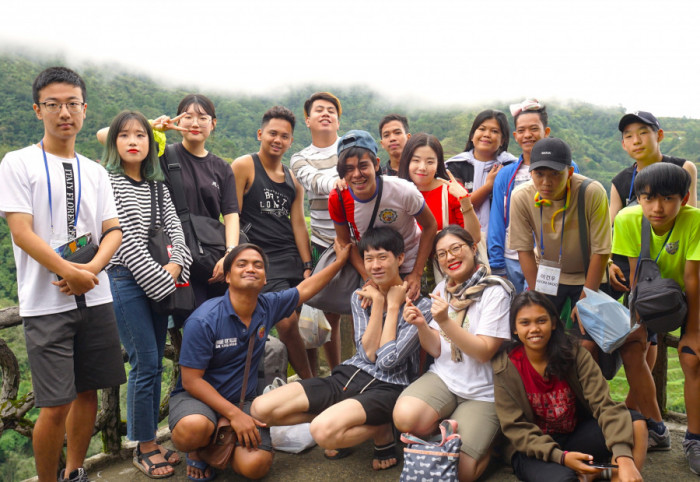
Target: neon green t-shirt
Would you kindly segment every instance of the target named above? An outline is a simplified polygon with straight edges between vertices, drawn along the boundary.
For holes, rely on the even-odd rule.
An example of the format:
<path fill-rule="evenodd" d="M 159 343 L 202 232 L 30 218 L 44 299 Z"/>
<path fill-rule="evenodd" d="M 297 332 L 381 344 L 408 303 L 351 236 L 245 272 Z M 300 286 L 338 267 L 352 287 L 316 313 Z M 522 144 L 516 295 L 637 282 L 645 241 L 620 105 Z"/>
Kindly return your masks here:
<path fill-rule="evenodd" d="M 675 280 L 685 292 L 684 279 L 684 273 L 686 261 L 691 260 L 700 260 L 700 209 L 683 205 L 676 218 L 674 227 L 667 244 L 663 246 L 668 233 L 658 236 L 651 230 L 651 238 L 650 255 L 653 260 L 661 252 L 657 261 L 662 277 Z M 641 248 L 641 230 L 642 208 L 638 205 L 622 209 L 615 218 L 612 253 L 634 258 L 639 256 Z"/>

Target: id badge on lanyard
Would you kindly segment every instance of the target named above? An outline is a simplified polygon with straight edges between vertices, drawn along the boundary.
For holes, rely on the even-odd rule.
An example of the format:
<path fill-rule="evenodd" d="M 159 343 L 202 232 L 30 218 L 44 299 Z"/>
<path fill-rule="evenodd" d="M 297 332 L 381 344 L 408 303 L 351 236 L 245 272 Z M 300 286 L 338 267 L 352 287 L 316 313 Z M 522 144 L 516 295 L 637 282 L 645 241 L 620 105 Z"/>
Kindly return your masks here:
<path fill-rule="evenodd" d="M 544 246 L 542 220 L 542 209 L 540 206 L 540 217 L 541 221 L 540 228 L 540 242 L 541 256 L 538 268 L 536 280 L 535 291 L 548 295 L 556 296 L 558 292 L 558 287 L 560 282 L 564 227 L 565 221 L 566 210 L 563 211 L 563 215 L 561 231 L 559 257 L 558 262 L 549 261 L 544 259 Z"/>
<path fill-rule="evenodd" d="M 561 267 L 559 263 L 557 263 L 541 259 L 538 268 L 536 282 L 535 291 L 545 294 L 555 296 L 557 295 L 561 271 Z"/>

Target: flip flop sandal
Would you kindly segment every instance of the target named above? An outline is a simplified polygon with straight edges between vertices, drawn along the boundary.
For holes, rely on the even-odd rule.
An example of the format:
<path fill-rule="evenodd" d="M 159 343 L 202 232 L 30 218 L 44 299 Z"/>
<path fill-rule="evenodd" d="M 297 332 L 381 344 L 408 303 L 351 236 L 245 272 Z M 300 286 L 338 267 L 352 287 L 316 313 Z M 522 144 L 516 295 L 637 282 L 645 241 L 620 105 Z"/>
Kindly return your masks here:
<path fill-rule="evenodd" d="M 153 463 L 150 459 L 152 456 L 161 454 L 160 450 L 156 449 L 147 453 L 142 453 L 138 445 L 134 450 L 133 457 L 133 464 L 143 473 L 150 478 L 154 479 L 158 479 L 170 477 L 174 475 L 174 471 L 163 474 L 154 474 L 153 471 L 158 468 L 169 466 L 172 467 L 168 462 Z M 143 462 L 145 462 L 148 467 L 144 467 Z"/>
<path fill-rule="evenodd" d="M 206 462 L 199 460 L 194 460 L 189 457 L 189 454 L 186 455 L 186 465 L 196 468 L 200 470 L 202 474 L 205 474 L 207 469 L 210 469 L 210 476 L 202 478 L 197 478 L 187 475 L 188 479 L 197 482 L 208 482 L 216 478 L 216 474 L 212 468 Z"/>
<path fill-rule="evenodd" d="M 344 458 L 348 456 L 353 453 L 353 452 L 352 448 L 342 448 L 338 449 L 333 449 L 336 450 L 336 454 L 332 456 L 327 455 L 325 451 L 324 452 L 324 456 L 326 459 L 333 460 L 339 460 Z"/>
<path fill-rule="evenodd" d="M 382 461 L 386 460 L 395 459 L 396 461 L 394 464 L 388 467 L 373 470 L 385 470 L 390 469 L 397 466 L 399 459 L 396 452 L 396 445 L 395 441 L 390 443 L 383 446 L 374 446 L 373 460 Z"/>

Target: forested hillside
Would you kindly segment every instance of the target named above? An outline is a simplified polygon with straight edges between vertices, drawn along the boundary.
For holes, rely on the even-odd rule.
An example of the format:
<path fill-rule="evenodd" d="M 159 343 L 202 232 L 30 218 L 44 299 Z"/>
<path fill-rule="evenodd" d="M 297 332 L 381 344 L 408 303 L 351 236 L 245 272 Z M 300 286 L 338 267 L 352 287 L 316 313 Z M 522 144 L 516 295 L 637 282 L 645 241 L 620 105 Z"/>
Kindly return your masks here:
<path fill-rule="evenodd" d="M 484 108 L 495 108 L 508 112 L 508 104 L 522 99 L 514 99 L 486 105 L 435 109 L 425 106 L 392 104 L 367 88 L 309 85 L 262 97 L 205 92 L 216 104 L 218 121 L 217 128 L 207 145 L 211 151 L 228 160 L 257 149 L 256 132 L 264 110 L 277 103 L 289 107 L 298 116 L 294 143 L 287 157 L 310 143 L 310 136 L 303 122 L 303 101 L 315 90 L 331 90 L 341 99 L 343 108 L 340 124 L 342 132 L 351 129 L 366 129 L 378 139 L 377 124 L 383 115 L 392 111 L 408 115 L 412 132 L 430 132 L 442 140 L 446 156 L 454 155 L 463 149 L 470 126 L 476 114 Z M 98 129 L 106 126 L 121 109 L 138 109 L 151 118 L 163 113 L 174 116 L 178 102 L 191 88 L 163 88 L 153 79 L 133 74 L 104 65 L 75 67 L 85 78 L 87 85 L 88 114 L 77 144 L 78 151 L 94 159 L 101 158 L 102 150 L 94 135 Z M 600 181 L 608 188 L 613 175 L 629 164 L 629 158 L 621 148 L 617 123 L 625 107 L 601 107 L 583 103 L 570 103 L 565 105 L 549 104 L 551 135 L 563 138 L 571 145 L 574 157 L 584 174 Z M 38 72 L 47 66 L 66 63 L 55 59 L 38 61 L 16 56 L 0 55 L 0 158 L 7 152 L 38 141 L 43 133 L 43 127 L 32 111 L 31 84 Z M 660 118 L 667 137 L 662 144 L 662 152 L 699 162 L 700 158 L 700 120 L 681 118 Z M 0 230 L 0 299 L 16 300 L 16 285 L 6 225 L 2 221 Z M 511 137 L 509 152 L 518 155 L 520 150 Z M 178 134 L 169 132 L 169 139 L 176 142 Z M 546 93 L 542 93 L 541 101 L 547 102 Z M 380 156 L 386 159 L 386 153 L 380 150 Z"/>
<path fill-rule="evenodd" d="M 378 139 L 377 124 L 383 115 L 394 111 L 409 116 L 412 132 L 429 132 L 441 139 L 447 157 L 462 151 L 474 116 L 484 108 L 496 108 L 508 113 L 508 104 L 522 99 L 508 99 L 490 104 L 438 109 L 415 105 L 399 105 L 388 101 L 365 87 L 338 87 L 331 85 L 310 85 L 288 89 L 278 95 L 256 97 L 203 91 L 216 103 L 218 121 L 217 129 L 208 142 L 208 149 L 229 161 L 245 153 L 257 150 L 256 132 L 264 110 L 278 103 L 293 110 L 298 120 L 294 143 L 287 157 L 310 143 L 310 137 L 303 120 L 302 102 L 315 90 L 331 90 L 342 100 L 341 133 L 351 129 L 366 129 Z M 174 116 L 179 99 L 193 91 L 186 86 L 165 89 L 154 79 L 130 73 L 108 65 L 88 66 L 70 66 L 81 72 L 87 83 L 88 115 L 77 144 L 78 151 L 94 160 L 102 156 L 102 150 L 93 133 L 108 123 L 121 109 L 138 109 L 151 118 L 163 113 Z M 617 123 L 625 110 L 623 106 L 603 107 L 580 103 L 559 104 L 549 103 L 551 135 L 565 139 L 570 145 L 583 174 L 601 181 L 608 189 L 613 175 L 631 162 L 621 147 Z M 32 112 L 31 83 L 39 71 L 51 65 L 66 65 L 61 59 L 33 60 L 20 56 L 0 55 L 0 159 L 8 152 L 39 141 L 43 133 L 43 125 Z M 700 120 L 680 118 L 660 118 L 666 137 L 661 146 L 664 153 L 689 159 L 697 163 L 700 159 Z M 0 480 L 18 480 L 33 474 L 30 440 L 8 430 L 0 440 Z M 0 307 L 17 304 L 16 279 L 9 233 L 5 222 L 0 220 Z M 21 371 L 29 373 L 20 327 L 4 331 L 1 335 L 20 358 Z M 519 156 L 520 150 L 511 137 L 509 152 Z M 31 389 L 26 375 L 20 389 L 21 395 Z M 169 139 L 174 143 L 179 135 L 169 132 Z M 540 99 L 547 103 L 547 92 L 540 92 Z M 380 156 L 386 160 L 386 153 L 380 150 Z M 644 105 L 644 99 L 639 99 L 638 105 Z M 673 410 L 683 409 L 672 405 Z"/>

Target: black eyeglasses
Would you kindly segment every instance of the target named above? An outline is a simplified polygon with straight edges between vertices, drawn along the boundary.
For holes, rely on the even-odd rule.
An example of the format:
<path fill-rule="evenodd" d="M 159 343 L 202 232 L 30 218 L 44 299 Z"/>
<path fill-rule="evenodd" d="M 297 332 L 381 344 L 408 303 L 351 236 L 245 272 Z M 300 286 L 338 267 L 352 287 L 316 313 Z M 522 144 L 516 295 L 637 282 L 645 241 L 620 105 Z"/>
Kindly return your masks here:
<path fill-rule="evenodd" d="M 58 113 L 62 108 L 65 105 L 69 113 L 79 113 L 83 110 L 84 102 L 74 102 L 59 103 L 50 101 L 48 102 L 41 102 L 37 104 L 44 105 L 47 112 L 52 113 Z"/>

